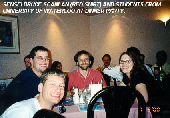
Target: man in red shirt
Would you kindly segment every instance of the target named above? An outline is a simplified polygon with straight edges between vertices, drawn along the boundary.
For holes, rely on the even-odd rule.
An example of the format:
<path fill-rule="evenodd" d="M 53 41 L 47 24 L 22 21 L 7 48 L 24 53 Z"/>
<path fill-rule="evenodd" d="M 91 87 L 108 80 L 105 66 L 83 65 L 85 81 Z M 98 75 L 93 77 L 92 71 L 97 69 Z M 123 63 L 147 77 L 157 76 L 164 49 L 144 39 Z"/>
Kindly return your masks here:
<path fill-rule="evenodd" d="M 78 52 L 77 53 L 74 58 L 74 59 L 78 66 L 78 68 L 74 71 L 70 73 L 68 73 L 68 94 L 69 96 L 69 91 L 73 89 L 73 88 L 77 88 L 81 89 L 88 88 L 89 86 L 89 84 L 103 84 L 103 87 L 106 87 L 106 84 L 101 73 L 99 71 L 89 68 L 89 66 L 91 63 L 91 54 L 88 52 L 84 50 Z"/>

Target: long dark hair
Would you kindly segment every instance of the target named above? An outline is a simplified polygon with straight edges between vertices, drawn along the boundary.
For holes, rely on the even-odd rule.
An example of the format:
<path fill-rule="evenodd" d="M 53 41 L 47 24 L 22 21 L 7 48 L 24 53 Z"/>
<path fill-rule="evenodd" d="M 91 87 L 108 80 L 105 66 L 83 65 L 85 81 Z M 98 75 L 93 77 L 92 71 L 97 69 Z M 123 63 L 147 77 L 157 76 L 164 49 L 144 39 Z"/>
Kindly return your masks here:
<path fill-rule="evenodd" d="M 140 72 L 141 72 L 142 68 L 141 64 L 139 60 L 135 54 L 131 52 L 123 52 L 120 56 L 119 61 L 119 65 L 120 63 L 121 57 L 126 54 L 127 55 L 130 57 L 134 65 L 133 66 L 131 71 L 130 72 L 130 78 L 128 78 L 128 77 L 124 72 L 123 75 L 123 81 L 126 85 L 130 85 L 132 76 Z"/>
<path fill-rule="evenodd" d="M 120 60 L 122 56 L 126 54 L 130 57 L 134 64 L 134 65 L 130 73 L 130 77 L 129 79 L 125 73 L 123 73 L 123 80 L 126 85 L 131 83 L 131 78 L 132 78 L 136 75 L 142 76 L 145 81 L 147 80 L 148 81 L 147 79 L 151 78 L 152 79 L 153 78 L 146 69 L 144 65 L 140 62 L 139 58 L 135 55 L 133 54 L 135 53 L 129 52 L 123 52 L 120 57 L 119 60 L 119 64 L 120 62 Z"/>

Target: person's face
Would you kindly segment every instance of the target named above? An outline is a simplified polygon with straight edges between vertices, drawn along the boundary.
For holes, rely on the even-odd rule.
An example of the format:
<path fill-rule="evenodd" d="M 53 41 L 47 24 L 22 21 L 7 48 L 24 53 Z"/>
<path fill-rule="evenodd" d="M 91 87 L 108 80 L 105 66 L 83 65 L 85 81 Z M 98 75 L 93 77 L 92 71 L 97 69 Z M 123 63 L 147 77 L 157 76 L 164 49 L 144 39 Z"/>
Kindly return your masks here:
<path fill-rule="evenodd" d="M 37 51 L 35 57 L 34 55 L 34 59 L 30 58 L 30 63 L 31 61 L 32 68 L 35 73 L 37 73 L 41 74 L 44 70 L 48 68 L 49 63 L 48 52 L 46 51 Z"/>
<path fill-rule="evenodd" d="M 27 67 L 31 66 L 30 59 L 29 58 L 25 58 L 24 62 L 25 64 L 26 69 Z"/>
<path fill-rule="evenodd" d="M 104 66 L 107 67 L 110 65 L 111 59 L 110 61 L 109 57 L 105 56 L 103 59 Z"/>
<path fill-rule="evenodd" d="M 84 54 L 83 54 L 79 56 L 78 59 L 78 66 L 83 70 L 87 70 L 89 66 L 90 63 L 88 55 Z"/>
<path fill-rule="evenodd" d="M 58 64 L 56 68 L 57 69 L 62 70 L 62 64 Z"/>
<path fill-rule="evenodd" d="M 63 98 L 64 94 L 65 83 L 64 82 L 64 78 L 61 77 L 56 75 L 49 75 L 48 74 L 47 79 L 44 84 L 43 86 L 43 83 L 41 83 L 39 84 L 38 89 L 39 90 L 42 101 L 42 103 L 46 105 L 50 105 L 52 106 L 59 103 L 62 98 Z"/>
<path fill-rule="evenodd" d="M 119 63 L 120 63 L 120 68 L 122 71 L 124 73 L 128 75 L 129 75 L 134 65 L 134 64 L 131 58 L 126 54 L 122 55 L 122 56 Z"/>

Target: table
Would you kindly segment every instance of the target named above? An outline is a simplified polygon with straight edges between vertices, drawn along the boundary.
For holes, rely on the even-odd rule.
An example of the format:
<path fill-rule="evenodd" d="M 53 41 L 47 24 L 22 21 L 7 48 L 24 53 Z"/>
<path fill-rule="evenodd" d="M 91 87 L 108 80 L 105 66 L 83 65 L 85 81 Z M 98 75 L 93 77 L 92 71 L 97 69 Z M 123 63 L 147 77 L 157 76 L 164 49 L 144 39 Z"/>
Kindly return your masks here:
<path fill-rule="evenodd" d="M 80 112 L 78 108 L 78 105 L 74 105 L 70 106 L 65 106 L 66 110 L 66 112 L 61 115 L 65 116 L 67 118 L 87 118 L 87 111 Z M 133 104 L 130 110 L 128 118 L 138 118 L 138 111 L 137 104 Z M 103 110 L 95 110 L 94 115 L 95 118 L 106 118 L 106 112 Z M 151 113 L 148 109 L 147 107 L 146 112 L 146 118 L 152 118 L 152 114 Z M 58 112 L 58 110 L 59 112 L 58 107 L 54 107 L 53 111 Z"/>

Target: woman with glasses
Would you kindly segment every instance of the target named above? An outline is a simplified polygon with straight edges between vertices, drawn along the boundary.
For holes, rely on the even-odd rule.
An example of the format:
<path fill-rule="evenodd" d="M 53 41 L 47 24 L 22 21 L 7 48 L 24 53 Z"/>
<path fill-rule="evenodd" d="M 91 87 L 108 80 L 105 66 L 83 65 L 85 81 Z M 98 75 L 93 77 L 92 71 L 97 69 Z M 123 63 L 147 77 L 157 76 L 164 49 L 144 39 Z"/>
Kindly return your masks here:
<path fill-rule="evenodd" d="M 134 89 L 135 89 L 140 92 L 143 96 L 145 100 L 145 102 L 148 102 L 148 93 L 146 85 L 145 80 L 147 77 L 147 73 L 143 70 L 143 66 L 142 65 L 139 61 L 138 59 L 133 53 L 129 52 L 123 52 L 120 57 L 119 60 L 120 68 L 123 74 L 123 79 L 121 83 L 120 82 L 119 86 L 129 86 Z"/>

